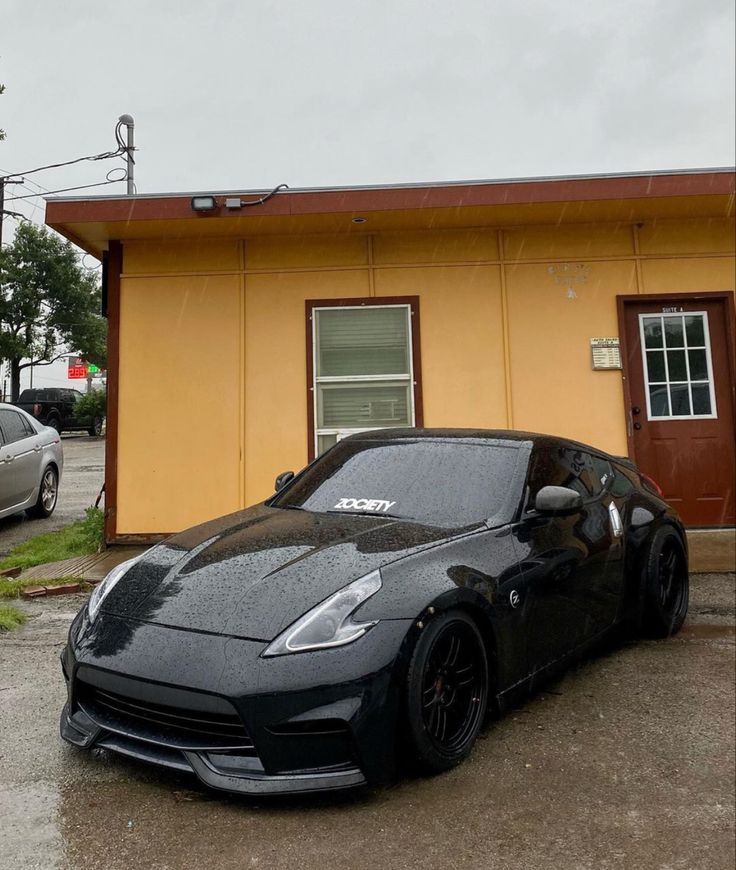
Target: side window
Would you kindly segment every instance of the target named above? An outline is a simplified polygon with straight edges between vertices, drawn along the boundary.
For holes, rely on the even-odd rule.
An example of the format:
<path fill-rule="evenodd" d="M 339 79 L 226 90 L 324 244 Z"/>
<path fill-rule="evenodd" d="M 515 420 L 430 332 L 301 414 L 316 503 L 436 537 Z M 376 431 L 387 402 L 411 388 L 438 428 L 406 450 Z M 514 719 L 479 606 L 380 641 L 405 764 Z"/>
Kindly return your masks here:
<path fill-rule="evenodd" d="M 19 415 L 27 436 L 33 436 L 37 434 L 35 430 L 32 425 L 26 417 Z"/>
<path fill-rule="evenodd" d="M 7 410 L 0 410 L 0 426 L 4 432 L 6 444 L 10 444 L 28 437 L 22 416 L 16 412 Z"/>
<path fill-rule="evenodd" d="M 566 487 L 573 489 L 581 494 L 584 500 L 591 498 L 602 490 L 602 486 L 593 466 L 593 456 L 578 449 L 554 445 L 539 445 L 534 451 L 527 481 L 528 491 L 528 506 L 532 505 L 539 490 L 548 485 Z"/>
<path fill-rule="evenodd" d="M 608 487 L 612 480 L 613 476 L 613 470 L 610 462 L 602 457 L 592 455 L 591 458 L 593 467 L 597 482 L 599 492 Z"/>
<path fill-rule="evenodd" d="M 628 496 L 639 487 L 639 482 L 635 472 L 621 465 L 615 464 L 615 474 L 611 492 L 614 496 L 619 497 Z"/>

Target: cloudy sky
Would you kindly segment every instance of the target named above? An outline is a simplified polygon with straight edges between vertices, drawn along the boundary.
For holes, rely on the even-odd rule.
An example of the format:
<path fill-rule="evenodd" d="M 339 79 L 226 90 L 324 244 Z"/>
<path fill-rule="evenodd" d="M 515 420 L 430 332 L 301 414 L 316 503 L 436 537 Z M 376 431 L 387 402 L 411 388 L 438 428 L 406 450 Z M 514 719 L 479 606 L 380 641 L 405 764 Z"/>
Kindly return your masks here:
<path fill-rule="evenodd" d="M 32 0 L 0 0 L 0 80 L 7 88 L 0 100 L 0 125 L 8 135 L 0 145 L 0 172 L 14 172 L 115 148 L 113 128 L 118 115 L 126 111 L 136 118 L 138 192 L 271 188 L 282 181 L 293 187 L 514 177 L 734 165 L 734 0 L 452 0 L 206 0 Z M 28 175 L 26 188 L 7 188 L 7 198 L 40 190 L 30 182 L 52 189 L 102 181 L 113 160 Z M 43 201 L 31 198 L 6 204 L 40 221 Z M 119 182 L 90 192 L 125 192 Z"/>

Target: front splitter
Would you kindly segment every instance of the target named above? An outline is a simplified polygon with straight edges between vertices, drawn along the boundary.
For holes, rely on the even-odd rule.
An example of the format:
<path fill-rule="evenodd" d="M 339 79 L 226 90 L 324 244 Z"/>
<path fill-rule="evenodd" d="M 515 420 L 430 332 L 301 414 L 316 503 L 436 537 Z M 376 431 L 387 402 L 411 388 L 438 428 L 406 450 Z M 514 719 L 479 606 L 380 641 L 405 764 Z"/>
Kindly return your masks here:
<path fill-rule="evenodd" d="M 196 752 L 138 739 L 132 734 L 114 731 L 102 726 L 83 710 L 77 710 L 73 716 L 69 716 L 69 708 L 67 703 L 62 710 L 60 728 L 61 737 L 67 742 L 81 749 L 103 748 L 140 761 L 196 775 L 201 782 L 211 788 L 243 795 L 281 795 L 342 790 L 364 786 L 367 780 L 358 767 L 336 770 L 319 770 L 270 775 L 265 773 L 246 771 L 236 773 L 219 771 L 210 761 L 206 752 Z"/>

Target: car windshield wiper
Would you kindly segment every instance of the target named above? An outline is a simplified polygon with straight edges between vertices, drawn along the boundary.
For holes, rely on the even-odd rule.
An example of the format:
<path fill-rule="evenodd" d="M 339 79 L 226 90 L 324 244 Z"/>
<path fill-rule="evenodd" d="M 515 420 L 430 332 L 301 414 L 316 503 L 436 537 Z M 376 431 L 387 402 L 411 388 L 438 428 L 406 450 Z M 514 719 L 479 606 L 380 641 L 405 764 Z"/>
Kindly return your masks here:
<path fill-rule="evenodd" d="M 408 518 L 389 513 L 370 511 L 332 510 L 323 511 L 324 513 L 357 516 L 363 516 L 382 517 L 403 520 Z"/>

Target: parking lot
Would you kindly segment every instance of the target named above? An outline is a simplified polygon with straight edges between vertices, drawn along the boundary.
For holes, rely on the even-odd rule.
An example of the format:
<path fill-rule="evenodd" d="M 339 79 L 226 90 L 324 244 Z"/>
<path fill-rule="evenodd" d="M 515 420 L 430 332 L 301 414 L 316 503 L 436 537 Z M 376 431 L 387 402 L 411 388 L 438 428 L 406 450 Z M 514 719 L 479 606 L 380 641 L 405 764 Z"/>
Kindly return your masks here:
<path fill-rule="evenodd" d="M 0 519 L 0 557 L 6 555 L 14 546 L 33 537 L 68 525 L 76 520 L 83 519 L 85 509 L 94 503 L 104 482 L 104 461 L 105 441 L 104 437 L 92 437 L 75 433 L 62 435 L 64 454 L 64 469 L 60 485 L 57 507 L 51 517 L 44 519 L 30 519 L 23 513 Z"/>
<path fill-rule="evenodd" d="M 56 726 L 65 693 L 58 660 L 70 619 L 85 599 L 82 595 L 25 602 L 30 619 L 23 629 L 0 639 L 0 867 L 15 868 L 236 868 L 535 868 L 688 868 L 733 868 L 734 856 L 734 575 L 699 575 L 694 578 L 690 616 L 681 634 L 671 640 L 630 643 L 583 663 L 487 728 L 468 762 L 448 774 L 429 779 L 403 779 L 390 789 L 294 800 L 245 800 L 205 791 L 195 780 L 127 761 L 105 753 L 82 754 L 61 743 Z"/>

